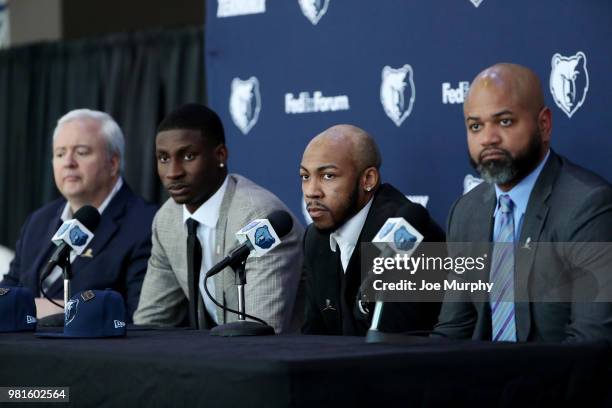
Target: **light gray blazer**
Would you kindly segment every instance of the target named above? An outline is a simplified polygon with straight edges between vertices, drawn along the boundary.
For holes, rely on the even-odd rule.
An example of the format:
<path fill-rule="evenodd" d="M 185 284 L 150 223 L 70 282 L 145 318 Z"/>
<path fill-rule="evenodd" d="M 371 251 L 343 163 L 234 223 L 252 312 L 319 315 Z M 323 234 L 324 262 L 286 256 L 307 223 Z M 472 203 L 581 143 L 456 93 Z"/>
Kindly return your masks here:
<path fill-rule="evenodd" d="M 182 218 L 182 205 L 176 204 L 171 197 L 159 210 L 154 219 L 152 229 L 152 250 L 137 309 L 134 315 L 134 323 L 142 325 L 175 326 L 185 321 L 188 311 L 188 292 L 186 250 L 187 233 Z M 299 328 L 302 309 L 296 310 L 295 303 L 301 278 L 303 228 L 292 213 L 294 224 L 290 233 L 282 239 L 282 243 L 264 256 L 258 258 L 248 257 L 246 264 L 245 308 L 247 313 L 263 319 L 279 333 Z M 275 195 L 244 177 L 230 173 L 227 188 L 223 198 L 216 228 L 216 242 L 214 265 L 239 244 L 234 234 L 252 219 L 265 218 L 273 210 L 284 210 L 292 214 L 288 209 Z M 214 277 L 216 300 L 233 309 L 238 310 L 238 299 L 234 273 L 229 267 Z M 237 315 L 225 312 L 217 306 L 217 319 L 221 324 L 237 320 Z M 200 327 L 206 327 L 203 302 L 200 297 L 199 308 Z"/>

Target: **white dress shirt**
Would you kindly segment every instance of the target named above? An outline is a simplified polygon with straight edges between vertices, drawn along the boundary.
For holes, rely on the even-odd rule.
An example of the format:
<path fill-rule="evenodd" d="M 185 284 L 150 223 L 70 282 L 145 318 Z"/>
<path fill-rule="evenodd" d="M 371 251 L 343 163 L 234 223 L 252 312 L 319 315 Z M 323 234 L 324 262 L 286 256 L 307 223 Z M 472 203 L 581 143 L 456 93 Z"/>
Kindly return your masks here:
<path fill-rule="evenodd" d="M 335 231 L 330 236 L 330 247 L 333 252 L 336 252 L 336 247 L 339 246 L 341 253 L 341 261 L 343 269 L 345 273 L 352 254 L 354 250 L 372 204 L 372 198 L 357 214 L 356 214 L 341 227 Z"/>
<path fill-rule="evenodd" d="M 228 182 L 227 176 L 219 189 L 192 214 L 187 209 L 183 204 L 183 222 L 187 232 L 186 222 L 190 217 L 198 222 L 197 236 L 202 248 L 202 260 L 200 272 L 199 289 L 205 305 L 206 309 L 215 322 L 219 324 L 216 311 L 216 306 L 206 294 L 204 287 L 204 280 L 206 272 L 214 266 L 213 261 L 215 252 L 216 240 L 215 231 L 219 216 L 221 204 L 227 188 Z M 207 287 L 211 295 L 215 298 L 215 288 L 214 281 L 217 277 L 212 277 L 207 280 Z"/>

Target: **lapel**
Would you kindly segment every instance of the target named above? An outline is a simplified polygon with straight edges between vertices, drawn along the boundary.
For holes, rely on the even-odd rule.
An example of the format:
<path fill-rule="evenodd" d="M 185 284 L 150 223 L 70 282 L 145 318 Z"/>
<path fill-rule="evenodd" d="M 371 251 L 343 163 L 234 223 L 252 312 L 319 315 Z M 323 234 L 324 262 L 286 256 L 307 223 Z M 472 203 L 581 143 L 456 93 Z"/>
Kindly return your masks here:
<path fill-rule="evenodd" d="M 537 180 L 531 193 L 526 210 L 515 257 L 515 290 L 518 298 L 527 299 L 529 295 L 528 288 L 529 277 L 535 257 L 536 250 L 525 244 L 527 241 L 537 243 L 540 238 L 549 210 L 548 200 L 550 196 L 561 166 L 558 156 L 551 150 L 549 158 Z M 517 339 L 524 342 L 528 337 L 531 323 L 529 302 L 516 302 L 516 311 Z"/>
<path fill-rule="evenodd" d="M 214 265 L 221 260 L 226 252 L 226 237 L 229 212 L 230 207 L 236 190 L 237 182 L 235 178 L 232 174 L 228 174 L 228 184 L 220 207 L 219 216 L 215 230 L 215 236 L 216 248 L 214 248 L 214 258 L 212 264 Z M 238 304 L 237 297 L 237 290 L 230 290 L 235 285 L 233 273 L 220 273 L 215 278 L 215 291 L 218 302 L 226 305 L 231 304 Z M 226 324 L 227 317 L 225 312 L 221 308 L 217 307 L 217 320 Z"/>

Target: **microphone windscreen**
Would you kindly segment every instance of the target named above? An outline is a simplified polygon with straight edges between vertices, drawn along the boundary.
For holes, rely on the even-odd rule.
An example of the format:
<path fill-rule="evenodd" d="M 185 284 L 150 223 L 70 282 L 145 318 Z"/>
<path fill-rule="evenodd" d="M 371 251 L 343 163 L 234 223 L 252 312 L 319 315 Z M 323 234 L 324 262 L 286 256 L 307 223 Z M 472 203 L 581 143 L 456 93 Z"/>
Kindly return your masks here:
<path fill-rule="evenodd" d="M 100 222 L 100 215 L 97 209 L 89 205 L 85 205 L 75 212 L 74 217 L 76 219 L 88 229 L 89 231 L 94 232 Z"/>
<path fill-rule="evenodd" d="M 281 210 L 277 210 L 270 213 L 267 218 L 279 238 L 282 238 L 290 232 L 293 226 L 293 220 L 287 211 Z"/>
<path fill-rule="evenodd" d="M 403 205 L 396 213 L 396 217 L 401 217 L 409 223 L 417 230 L 421 232 L 426 231 L 428 226 L 430 222 L 430 217 L 426 209 L 421 205 L 410 202 Z"/>

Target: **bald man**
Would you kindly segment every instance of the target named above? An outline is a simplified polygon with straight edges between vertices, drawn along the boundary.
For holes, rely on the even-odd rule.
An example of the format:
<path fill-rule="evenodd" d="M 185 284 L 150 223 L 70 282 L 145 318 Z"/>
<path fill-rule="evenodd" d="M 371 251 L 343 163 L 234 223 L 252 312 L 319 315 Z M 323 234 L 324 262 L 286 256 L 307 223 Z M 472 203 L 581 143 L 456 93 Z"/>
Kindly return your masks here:
<path fill-rule="evenodd" d="M 485 276 L 494 285 L 486 301 L 473 301 L 462 293 L 447 294 L 434 333 L 449 338 L 507 341 L 569 342 L 594 339 L 612 339 L 612 308 L 608 302 L 589 302 L 587 294 L 576 290 L 574 277 L 586 271 L 602 271 L 609 276 L 610 265 L 600 261 L 608 257 L 592 256 L 593 245 L 575 244 L 580 250 L 573 253 L 567 252 L 568 243 L 611 242 L 612 238 L 612 187 L 600 177 L 572 163 L 551 150 L 552 112 L 545 104 L 540 80 L 530 69 L 515 64 L 497 64 L 478 74 L 472 84 L 464 105 L 464 111 L 470 162 L 486 181 L 456 201 L 449 214 L 447 237 L 449 242 L 493 242 L 490 263 Z M 557 302 L 543 302 L 546 293 L 555 293 Z M 544 249 L 551 247 L 537 244 L 555 242 L 554 250 Z"/>
<path fill-rule="evenodd" d="M 370 242 L 388 218 L 393 217 L 402 206 L 410 206 L 413 211 L 423 211 L 390 184 L 381 184 L 380 167 L 382 162 L 378 147 L 372 137 L 361 129 L 350 125 L 337 125 L 326 130 L 311 141 L 304 152 L 300 168 L 303 195 L 309 213 L 313 221 L 305 233 L 304 246 L 304 272 L 306 279 L 306 307 L 303 334 L 351 335 L 365 335 L 370 325 L 373 305 L 356 301 L 361 281 L 360 242 Z M 439 310 L 439 303 L 390 303 L 385 306 L 379 326 L 381 332 L 400 332 L 414 330 L 431 330 Z M 426 219 L 422 233 L 427 241 L 444 241 L 444 232 L 430 219 Z"/>

